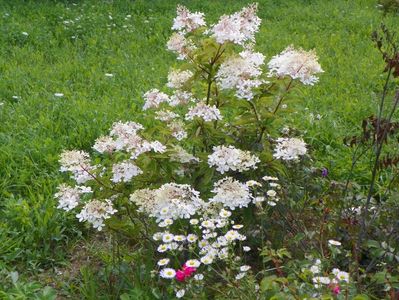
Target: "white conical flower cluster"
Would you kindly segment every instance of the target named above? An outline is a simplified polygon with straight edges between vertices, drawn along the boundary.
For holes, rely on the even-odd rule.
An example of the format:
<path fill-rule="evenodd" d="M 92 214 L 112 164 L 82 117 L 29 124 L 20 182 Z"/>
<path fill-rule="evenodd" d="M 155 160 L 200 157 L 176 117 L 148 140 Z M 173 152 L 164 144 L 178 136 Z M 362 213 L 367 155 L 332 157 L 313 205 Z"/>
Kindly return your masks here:
<path fill-rule="evenodd" d="M 159 188 L 154 190 L 146 189 L 137 190 L 130 196 L 130 200 L 138 206 L 140 211 L 144 212 L 160 221 L 167 219 L 174 219 L 189 218 L 197 212 L 198 210 L 203 208 L 205 204 L 199 197 L 199 192 L 191 188 L 191 186 L 184 184 L 168 183 L 163 185 Z"/>
<path fill-rule="evenodd" d="M 122 182 L 129 182 L 133 177 L 143 173 L 142 170 L 133 163 L 130 161 L 122 161 L 124 162 L 114 164 L 112 168 L 112 170 L 113 176 L 111 180 L 115 183 Z"/>
<path fill-rule="evenodd" d="M 193 12 L 195 13 L 190 12 L 187 8 L 181 5 L 178 5 L 177 10 L 177 15 L 174 19 L 172 30 L 176 30 L 184 34 L 185 33 L 190 32 L 202 26 L 203 26 L 207 25 L 204 19 L 204 14 L 201 12 Z"/>
<path fill-rule="evenodd" d="M 210 199 L 211 202 L 222 203 L 226 207 L 232 210 L 238 208 L 247 207 L 251 203 L 253 198 L 247 185 L 243 184 L 236 180 L 231 177 L 225 177 L 214 184 L 214 189 L 211 191 L 216 195 Z"/>
<path fill-rule="evenodd" d="M 168 81 L 167 86 L 170 88 L 179 89 L 183 87 L 186 83 L 187 81 L 191 79 L 194 74 L 189 70 L 182 70 L 184 71 L 178 70 L 171 70 L 168 75 Z"/>
<path fill-rule="evenodd" d="M 192 120 L 197 117 L 202 119 L 206 122 L 214 121 L 223 119 L 222 118 L 222 116 L 219 110 L 216 106 L 212 106 L 208 105 L 203 102 L 199 102 L 196 106 L 190 108 L 188 113 L 186 114 L 185 119 L 188 120 Z"/>
<path fill-rule="evenodd" d="M 253 93 L 252 89 L 260 86 L 264 81 L 258 78 L 262 74 L 261 67 L 264 63 L 264 57 L 261 53 L 245 50 L 238 55 L 240 56 L 233 56 L 227 59 L 220 67 L 216 75 L 217 81 L 220 85 L 220 89 L 236 89 L 236 95 L 237 97 L 249 100 L 253 98 Z"/>
<path fill-rule="evenodd" d="M 103 201 L 98 200 L 94 199 L 89 202 L 85 204 L 85 205 L 80 213 L 76 215 L 80 222 L 86 221 L 92 224 L 95 229 L 101 231 L 104 226 L 104 221 L 110 217 L 118 211 L 113 208 L 111 201 L 107 199 Z"/>
<path fill-rule="evenodd" d="M 307 151 L 306 144 L 302 139 L 296 138 L 278 138 L 277 140 L 277 144 L 273 155 L 276 159 L 280 159 L 288 161 L 294 160 L 294 161 L 299 159 L 299 157 L 305 155 Z"/>
<path fill-rule="evenodd" d="M 257 11 L 257 4 L 253 4 L 232 15 L 225 15 L 221 17 L 218 23 L 211 28 L 212 35 L 218 43 L 222 44 L 226 42 L 232 42 L 236 44 L 243 45 L 248 42 L 254 42 L 255 38 L 255 34 L 259 29 L 261 19 L 256 15 Z"/>
<path fill-rule="evenodd" d="M 92 193 L 92 191 L 90 187 L 80 186 L 71 187 L 66 185 L 67 184 L 62 184 L 58 187 L 58 191 L 54 196 L 58 199 L 59 203 L 60 204 L 56 207 L 58 208 L 66 210 L 64 211 L 69 211 L 76 207 L 79 204 L 81 195 L 87 193 Z"/>
<path fill-rule="evenodd" d="M 60 160 L 59 161 L 61 166 L 60 169 L 61 172 L 71 172 L 72 176 L 79 185 L 86 182 L 89 180 L 93 179 L 92 174 L 95 171 L 96 167 L 90 165 L 90 159 L 89 154 L 83 151 L 73 150 L 68 151 L 64 150 L 60 156 Z"/>
<path fill-rule="evenodd" d="M 151 89 L 144 94 L 145 103 L 143 107 L 143 110 L 146 110 L 150 108 L 158 108 L 161 103 L 168 102 L 169 100 L 169 96 L 164 93 L 161 92 L 157 89 Z"/>
<path fill-rule="evenodd" d="M 306 51 L 302 49 L 297 50 L 291 45 L 282 52 L 272 58 L 268 64 L 269 70 L 270 68 L 269 76 L 276 76 L 281 77 L 288 76 L 294 79 L 299 79 L 303 84 L 308 85 L 312 85 L 317 82 L 318 82 L 319 78 L 314 75 L 316 74 L 324 72 L 318 62 L 318 57 L 314 51 Z"/>
<path fill-rule="evenodd" d="M 151 151 L 163 153 L 166 149 L 166 147 L 157 141 L 150 142 L 142 138 L 137 132 L 144 128 L 141 124 L 133 122 L 123 122 L 119 121 L 114 123 L 110 131 L 110 136 L 103 136 L 96 140 L 95 145 L 92 147 L 96 150 L 101 153 L 107 152 L 118 151 L 125 151 L 131 154 L 131 159 L 135 159 L 141 154 Z"/>

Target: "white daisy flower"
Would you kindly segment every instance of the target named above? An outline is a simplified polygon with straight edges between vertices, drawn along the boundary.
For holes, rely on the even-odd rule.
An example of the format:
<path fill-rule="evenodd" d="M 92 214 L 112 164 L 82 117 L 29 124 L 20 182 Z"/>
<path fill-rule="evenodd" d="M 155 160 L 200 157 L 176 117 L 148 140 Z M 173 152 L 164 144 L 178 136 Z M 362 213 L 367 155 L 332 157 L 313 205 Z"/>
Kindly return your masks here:
<path fill-rule="evenodd" d="M 198 281 L 200 281 L 204 279 L 204 275 L 202 274 L 196 274 L 195 276 L 194 274 L 194 279 Z"/>
<path fill-rule="evenodd" d="M 329 241 L 328 239 L 328 243 L 333 246 L 341 246 L 341 242 L 334 240 L 330 239 Z"/>
<path fill-rule="evenodd" d="M 243 250 L 244 252 L 248 252 L 252 249 L 248 246 L 243 246 Z"/>
<path fill-rule="evenodd" d="M 247 265 L 244 265 L 240 267 L 240 271 L 242 272 L 246 272 L 251 269 L 251 267 Z"/>
<path fill-rule="evenodd" d="M 201 256 L 201 261 L 204 265 L 208 265 L 212 263 L 213 262 L 213 258 L 211 256 L 207 255 L 202 257 Z"/>
<path fill-rule="evenodd" d="M 170 259 L 166 258 L 162 258 L 164 259 L 161 259 L 157 262 L 158 266 L 163 266 L 167 265 L 170 261 Z"/>
<path fill-rule="evenodd" d="M 182 298 L 185 294 L 185 290 L 183 289 L 179 290 L 176 292 L 176 297 L 178 298 Z"/>
<path fill-rule="evenodd" d="M 220 213 L 219 211 L 219 216 L 223 218 L 227 218 L 231 216 L 232 213 L 230 211 L 223 209 L 221 209 Z"/>
<path fill-rule="evenodd" d="M 187 235 L 187 241 L 190 243 L 196 242 L 195 241 L 199 238 L 194 234 L 191 234 Z"/>
<path fill-rule="evenodd" d="M 168 245 L 162 244 L 158 246 L 157 251 L 161 253 L 166 252 L 168 249 Z"/>
<path fill-rule="evenodd" d="M 170 268 L 165 268 L 160 271 L 160 275 L 162 278 L 171 279 L 175 277 L 176 273 L 176 271 L 174 269 Z"/>
<path fill-rule="evenodd" d="M 200 266 L 200 261 L 199 261 L 195 259 L 191 259 L 189 260 L 184 264 L 188 267 L 192 267 L 196 268 Z"/>
<path fill-rule="evenodd" d="M 173 241 L 174 239 L 174 235 L 169 233 L 167 233 L 163 235 L 162 239 L 164 243 L 169 243 Z"/>

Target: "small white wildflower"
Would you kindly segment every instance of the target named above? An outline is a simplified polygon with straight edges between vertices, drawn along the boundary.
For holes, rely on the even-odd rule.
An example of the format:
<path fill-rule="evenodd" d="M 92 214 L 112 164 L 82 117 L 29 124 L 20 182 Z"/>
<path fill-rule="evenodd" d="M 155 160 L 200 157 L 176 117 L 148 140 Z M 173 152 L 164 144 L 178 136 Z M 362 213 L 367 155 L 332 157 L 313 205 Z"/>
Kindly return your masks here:
<path fill-rule="evenodd" d="M 169 233 L 165 233 L 162 238 L 162 241 L 165 243 L 169 243 L 173 241 L 174 239 L 174 235 Z"/>
<path fill-rule="evenodd" d="M 179 290 L 176 292 L 176 297 L 178 298 L 182 298 L 185 294 L 185 290 L 183 289 Z"/>
<path fill-rule="evenodd" d="M 173 279 L 175 277 L 176 273 L 176 271 L 174 269 L 170 268 L 165 268 L 160 271 L 160 276 L 167 279 Z"/>
<path fill-rule="evenodd" d="M 329 245 L 336 246 L 341 246 L 341 242 L 335 240 L 329 239 L 331 240 L 328 240 Z"/>
<path fill-rule="evenodd" d="M 191 225 L 195 225 L 199 224 L 199 220 L 197 219 L 192 219 L 189 221 Z"/>
<path fill-rule="evenodd" d="M 314 274 L 316 274 L 320 273 L 320 267 L 318 265 L 315 265 L 311 266 L 309 270 Z"/>
<path fill-rule="evenodd" d="M 242 272 L 246 272 L 251 269 L 251 267 L 247 265 L 244 265 L 240 267 L 240 271 Z"/>
<path fill-rule="evenodd" d="M 213 258 L 209 255 L 207 255 L 202 257 L 201 257 L 200 261 L 201 259 L 201 261 L 204 265 L 208 265 L 212 263 L 213 262 Z"/>
<path fill-rule="evenodd" d="M 169 250 L 177 250 L 179 248 L 179 244 L 175 242 L 172 242 L 167 245 Z"/>
<path fill-rule="evenodd" d="M 271 182 L 269 184 L 270 187 L 274 187 L 275 188 L 280 189 L 281 186 L 277 183 Z"/>
<path fill-rule="evenodd" d="M 161 253 L 166 252 L 168 249 L 168 245 L 164 244 L 162 244 L 158 246 L 157 251 Z"/>
<path fill-rule="evenodd" d="M 168 258 L 164 258 L 162 259 L 161 259 L 157 262 L 158 266 L 163 266 L 167 265 L 170 261 L 170 259 Z"/>
<path fill-rule="evenodd" d="M 232 213 L 230 211 L 223 209 L 221 209 L 220 213 L 219 211 L 219 216 L 223 218 L 227 218 L 231 216 Z"/>
<path fill-rule="evenodd" d="M 255 186 L 260 187 L 263 185 L 257 181 L 253 180 L 250 180 L 246 182 L 246 185 L 249 187 L 257 187 Z"/>
<path fill-rule="evenodd" d="M 243 246 L 243 250 L 244 252 L 248 252 L 252 250 L 251 249 L 249 246 Z"/>
<path fill-rule="evenodd" d="M 152 237 L 154 241 L 160 241 L 162 239 L 163 233 L 159 232 L 155 233 Z"/>
<path fill-rule="evenodd" d="M 263 180 L 268 181 L 278 181 L 278 178 L 276 177 L 269 176 L 266 176 L 262 177 Z"/>
<path fill-rule="evenodd" d="M 202 274 L 196 274 L 195 276 L 194 274 L 194 279 L 198 281 L 202 281 L 204 279 L 204 275 Z"/>
<path fill-rule="evenodd" d="M 314 282 L 312 283 L 318 284 L 322 284 L 327 285 L 331 283 L 331 281 L 329 277 L 317 276 L 318 277 L 313 277 L 312 281 Z"/>
<path fill-rule="evenodd" d="M 258 196 L 254 198 L 254 202 L 257 203 L 264 202 L 265 201 L 265 197 L 259 196 Z"/>
<path fill-rule="evenodd" d="M 336 278 L 341 281 L 345 281 L 345 282 L 349 283 L 349 273 L 343 271 L 339 271 L 336 275 Z"/>
<path fill-rule="evenodd" d="M 238 224 L 234 225 L 231 227 L 234 229 L 240 229 L 244 227 L 244 225 Z"/>
<path fill-rule="evenodd" d="M 337 274 L 341 271 L 337 268 L 333 268 L 331 272 L 333 274 L 336 276 L 337 276 Z"/>
<path fill-rule="evenodd" d="M 184 124 L 182 120 L 175 120 L 167 124 L 167 126 L 171 132 L 171 135 L 174 137 L 179 141 L 183 140 L 183 139 L 187 138 L 187 133 L 185 129 Z"/>
<path fill-rule="evenodd" d="M 173 94 L 170 98 L 169 103 L 170 106 L 186 105 L 191 102 L 194 102 L 192 94 L 186 91 L 176 90 L 175 90 Z"/>
<path fill-rule="evenodd" d="M 198 238 L 195 234 L 188 234 L 187 236 L 187 240 L 190 244 L 191 243 L 195 242 Z"/>
<path fill-rule="evenodd" d="M 188 267 L 192 267 L 197 268 L 200 266 L 200 261 L 199 261 L 195 259 L 191 259 L 187 261 L 186 261 L 185 265 Z"/>
<path fill-rule="evenodd" d="M 174 241 L 178 242 L 182 242 L 186 240 L 186 237 L 183 235 L 175 235 L 174 237 Z"/>
<path fill-rule="evenodd" d="M 164 219 L 164 221 L 162 221 L 166 224 L 165 225 L 169 226 L 173 224 L 173 220 L 171 219 Z"/>

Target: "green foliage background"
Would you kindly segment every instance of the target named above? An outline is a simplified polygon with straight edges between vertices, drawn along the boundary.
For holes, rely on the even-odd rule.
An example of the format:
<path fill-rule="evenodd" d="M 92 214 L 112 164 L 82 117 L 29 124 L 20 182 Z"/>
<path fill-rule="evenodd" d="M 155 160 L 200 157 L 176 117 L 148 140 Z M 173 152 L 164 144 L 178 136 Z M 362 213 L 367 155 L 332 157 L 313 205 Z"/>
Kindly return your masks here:
<path fill-rule="evenodd" d="M 62 149 L 79 148 L 89 150 L 95 138 L 103 134 L 115 120 L 136 120 L 146 124 L 141 116 L 142 94 L 150 88 L 163 86 L 169 67 L 175 63 L 174 55 L 166 51 L 165 44 L 171 33 L 170 29 L 177 3 L 185 4 L 191 11 L 200 10 L 206 14 L 208 23 L 215 22 L 220 15 L 235 12 L 249 1 L 126 1 L 10 1 L 2 0 L 0 4 L 0 150 L 0 267 L 0 291 L 15 288 L 8 272 L 16 269 L 26 277 L 37 276 L 43 271 L 65 264 L 84 231 L 73 216 L 56 210 L 53 195 L 61 177 L 58 171 L 58 156 Z M 259 17 L 263 20 L 256 49 L 269 59 L 290 44 L 308 49 L 315 48 L 325 71 L 316 87 L 300 89 L 287 109 L 287 124 L 302 130 L 317 159 L 317 165 L 329 167 L 331 178 L 343 179 L 350 163 L 350 150 L 343 146 L 342 138 L 358 132 L 362 119 L 374 113 L 383 80 L 381 73 L 384 66 L 370 39 L 370 34 L 383 21 L 391 28 L 399 28 L 398 15 L 390 14 L 385 15 L 377 9 L 375 0 L 334 0 L 261 0 L 259 4 Z M 322 115 L 321 121 L 311 122 L 310 113 Z M 55 97 L 53 93 L 64 93 L 64 98 Z M 113 73 L 114 77 L 106 77 L 104 73 Z"/>

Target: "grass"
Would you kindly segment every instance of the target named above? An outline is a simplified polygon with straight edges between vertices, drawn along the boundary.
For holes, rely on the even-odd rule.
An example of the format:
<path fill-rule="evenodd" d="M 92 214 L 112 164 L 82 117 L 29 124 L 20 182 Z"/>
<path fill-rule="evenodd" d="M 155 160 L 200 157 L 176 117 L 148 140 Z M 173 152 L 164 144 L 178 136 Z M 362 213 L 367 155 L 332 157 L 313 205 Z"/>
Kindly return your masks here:
<path fill-rule="evenodd" d="M 58 171 L 58 156 L 62 149 L 80 148 L 88 150 L 94 139 L 104 133 L 115 120 L 141 120 L 142 94 L 148 89 L 165 84 L 169 66 L 175 64 L 174 56 L 165 50 L 165 44 L 171 33 L 170 27 L 178 3 L 184 4 L 191 9 L 204 11 L 210 24 L 220 15 L 240 9 L 247 1 L 187 1 L 75 1 L 4 1 L 0 2 L 0 18 L 2 25 L 0 31 L 0 103 L 0 238 L 4 243 L 0 247 L 0 269 L 8 270 L 3 274 L 3 281 L 10 270 L 17 270 L 26 277 L 65 263 L 75 243 L 85 231 L 72 216 L 57 211 L 53 195 L 61 177 Z M 399 22 L 396 15 L 384 15 L 376 9 L 375 0 L 337 1 L 313 0 L 264 0 L 259 3 L 259 15 L 263 21 L 256 48 L 269 58 L 291 44 L 307 49 L 315 48 L 325 72 L 316 86 L 303 89 L 293 97 L 293 102 L 288 104 L 288 124 L 303 130 L 318 159 L 318 164 L 330 167 L 330 175 L 338 179 L 344 177 L 343 169 L 349 165 L 351 151 L 343 146 L 341 138 L 359 131 L 361 120 L 374 112 L 383 80 L 380 74 L 384 66 L 369 36 L 383 20 L 390 28 L 397 28 Z M 311 121 L 310 113 L 322 115 L 321 121 Z M 64 97 L 56 97 L 54 93 L 63 93 Z M 114 77 L 106 77 L 105 73 L 112 73 Z M 86 270 L 82 278 L 89 276 Z M 87 282 L 86 293 L 91 285 Z"/>

